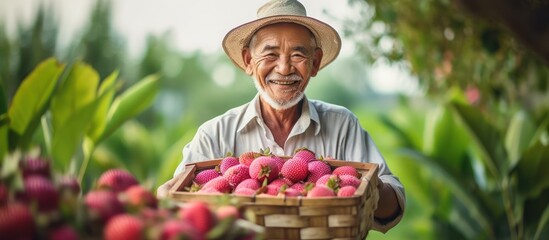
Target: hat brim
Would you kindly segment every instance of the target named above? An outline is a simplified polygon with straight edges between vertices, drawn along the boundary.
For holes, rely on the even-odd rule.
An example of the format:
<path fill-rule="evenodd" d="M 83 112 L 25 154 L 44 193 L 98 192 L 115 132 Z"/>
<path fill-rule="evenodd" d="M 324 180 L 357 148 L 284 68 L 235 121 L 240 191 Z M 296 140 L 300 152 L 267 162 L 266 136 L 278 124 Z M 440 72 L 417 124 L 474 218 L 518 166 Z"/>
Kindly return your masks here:
<path fill-rule="evenodd" d="M 303 25 L 309 29 L 315 37 L 317 43 L 323 52 L 323 57 L 320 64 L 320 69 L 321 69 L 333 61 L 339 54 L 341 47 L 341 40 L 339 35 L 336 30 L 327 24 L 316 19 L 309 17 L 290 15 L 279 15 L 275 16 L 267 17 L 248 22 L 233 29 L 226 34 L 223 40 L 222 45 L 224 50 L 230 59 L 239 67 L 244 70 L 245 66 L 242 56 L 242 50 L 249 42 L 253 34 L 261 28 L 271 24 L 287 22 Z"/>

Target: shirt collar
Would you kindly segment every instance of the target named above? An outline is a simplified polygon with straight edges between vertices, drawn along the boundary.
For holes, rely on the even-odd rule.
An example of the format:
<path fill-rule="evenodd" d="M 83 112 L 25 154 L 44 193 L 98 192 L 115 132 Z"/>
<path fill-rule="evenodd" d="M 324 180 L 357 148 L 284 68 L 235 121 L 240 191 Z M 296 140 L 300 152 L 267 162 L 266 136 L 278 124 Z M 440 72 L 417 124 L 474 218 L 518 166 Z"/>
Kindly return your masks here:
<path fill-rule="evenodd" d="M 261 117 L 260 110 L 260 105 L 259 94 L 257 94 L 248 105 L 245 109 L 242 120 L 237 128 L 237 132 L 242 131 L 247 125 L 251 124 L 253 119 L 260 119 L 260 121 L 263 121 Z M 319 133 L 321 129 L 319 116 L 317 111 L 312 102 L 309 101 L 305 95 L 303 99 L 302 113 L 302 117 L 307 117 L 311 120 L 315 122 L 315 135 Z"/>

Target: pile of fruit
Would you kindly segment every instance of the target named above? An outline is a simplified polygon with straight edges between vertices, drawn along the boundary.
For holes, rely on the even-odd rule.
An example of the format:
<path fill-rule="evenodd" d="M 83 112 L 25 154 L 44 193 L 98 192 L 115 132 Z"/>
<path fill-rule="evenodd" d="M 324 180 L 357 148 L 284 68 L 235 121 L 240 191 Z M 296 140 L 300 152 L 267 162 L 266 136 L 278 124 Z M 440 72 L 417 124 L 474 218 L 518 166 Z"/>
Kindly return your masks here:
<path fill-rule="evenodd" d="M 0 184 L 0 239 L 60 239 L 64 240 L 79 239 L 193 239 L 253 239 L 256 232 L 238 224 L 242 221 L 242 212 L 236 206 L 230 205 L 215 206 L 196 201 L 178 205 L 168 200 L 158 201 L 151 191 L 141 185 L 133 175 L 122 169 L 112 169 L 103 173 L 87 194 L 82 193 L 80 185 L 75 178 L 56 174 L 50 169 L 50 160 L 40 157 L 23 157 L 16 159 L 4 159 Z"/>
<path fill-rule="evenodd" d="M 353 196 L 361 181 L 359 172 L 353 166 L 341 166 L 333 169 L 322 157 L 317 157 L 314 152 L 306 148 L 297 149 L 294 155 L 287 159 L 269 153 L 269 151 L 247 152 L 235 157 L 230 154 L 222 159 L 217 167 L 200 171 L 194 177 L 190 192 L 218 194 L 230 193 L 236 195 L 250 196 L 257 195 L 296 197 L 300 196 L 307 197 L 346 197 Z"/>

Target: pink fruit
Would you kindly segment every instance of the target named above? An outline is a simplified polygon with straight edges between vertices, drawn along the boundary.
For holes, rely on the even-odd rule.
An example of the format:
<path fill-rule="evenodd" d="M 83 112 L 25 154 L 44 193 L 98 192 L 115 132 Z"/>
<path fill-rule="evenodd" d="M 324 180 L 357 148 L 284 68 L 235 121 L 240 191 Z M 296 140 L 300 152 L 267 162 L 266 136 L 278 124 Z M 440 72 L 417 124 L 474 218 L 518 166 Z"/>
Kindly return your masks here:
<path fill-rule="evenodd" d="M 112 217 L 116 215 L 124 212 L 124 207 L 117 197 L 117 194 L 111 191 L 105 190 L 94 190 L 86 194 L 85 199 L 85 204 L 88 210 L 89 215 L 92 220 L 97 220 L 101 222 L 106 222 Z"/>
<path fill-rule="evenodd" d="M 197 184 L 200 185 L 202 185 L 211 180 L 220 176 L 221 176 L 219 172 L 214 169 L 207 169 L 199 172 L 195 177 L 193 181 Z"/>
<path fill-rule="evenodd" d="M 282 168 L 281 174 L 283 177 L 288 179 L 293 182 L 298 182 L 302 181 L 306 179 L 308 175 L 308 160 L 299 158 L 292 158 L 287 160 L 284 164 Z"/>
<path fill-rule="evenodd" d="M 325 175 L 321 177 L 317 180 L 316 185 L 321 185 L 326 186 L 333 190 L 337 189 L 339 186 L 339 179 L 337 175 L 332 174 L 330 175 Z"/>
<path fill-rule="evenodd" d="M 121 214 L 114 217 L 108 221 L 104 229 L 103 235 L 105 240 L 110 240 L 133 239 L 137 240 L 141 239 L 145 239 L 144 234 L 145 223 L 139 218 L 135 216 L 127 214 Z"/>
<path fill-rule="evenodd" d="M 285 190 L 281 191 L 282 194 L 288 197 L 293 197 L 302 196 L 302 195 L 301 191 L 297 190 L 293 188 L 286 188 Z"/>
<path fill-rule="evenodd" d="M 247 179 L 250 179 L 249 171 L 249 167 L 247 165 L 239 164 L 229 168 L 223 175 L 229 182 L 230 186 L 236 187 L 238 184 Z"/>
<path fill-rule="evenodd" d="M 333 190 L 325 186 L 321 185 L 317 185 L 311 189 L 307 194 L 307 197 L 331 197 L 336 196 Z"/>
<path fill-rule="evenodd" d="M 202 188 L 204 189 L 211 188 L 223 193 L 228 193 L 232 191 L 232 187 L 229 182 L 225 177 L 221 176 L 218 177 L 213 179 L 204 184 Z"/>
<path fill-rule="evenodd" d="M 256 190 L 250 189 L 251 188 L 241 187 L 243 188 L 236 189 L 233 193 L 234 195 L 247 196 L 252 196 L 256 194 Z"/>
<path fill-rule="evenodd" d="M 279 170 L 274 159 L 270 157 L 266 156 L 262 156 L 255 159 L 251 164 L 249 168 L 249 173 L 251 178 L 258 180 L 259 182 L 263 182 L 266 178 L 268 182 L 270 182 L 277 178 L 279 174 Z"/>
<path fill-rule="evenodd" d="M 356 169 L 354 167 L 350 166 L 341 166 L 336 168 L 335 168 L 332 173 L 332 174 L 337 175 L 350 175 L 354 176 L 358 178 L 360 177 L 360 175 Z"/>
<path fill-rule="evenodd" d="M 140 208 L 146 207 L 155 208 L 157 207 L 157 199 L 152 193 L 152 192 L 146 189 L 140 185 L 135 185 L 130 187 L 124 192 L 125 198 L 125 203 L 133 207 Z"/>
<path fill-rule="evenodd" d="M 339 197 L 346 197 L 353 196 L 356 191 L 356 188 L 353 186 L 344 186 L 339 189 L 337 195 Z"/>
<path fill-rule="evenodd" d="M 110 169 L 103 173 L 98 180 L 98 188 L 105 188 L 110 189 L 118 193 L 124 191 L 130 187 L 134 185 L 138 185 L 139 184 L 136 178 L 132 174 L 125 170 L 121 169 Z"/>
<path fill-rule="evenodd" d="M 237 157 L 231 156 L 229 156 L 222 159 L 219 166 L 219 169 L 222 175 L 224 174 L 226 170 L 233 166 L 240 164 L 239 160 Z M 249 166 L 248 164 L 247 166 Z"/>
<path fill-rule="evenodd" d="M 199 201 L 192 201 L 187 203 L 184 207 L 180 209 L 179 214 L 180 218 L 189 223 L 202 235 L 205 235 L 216 223 L 216 219 L 212 211 L 208 207 L 206 203 Z"/>
<path fill-rule="evenodd" d="M 244 180 L 236 186 L 235 191 L 241 188 L 249 188 L 253 190 L 256 190 L 260 188 L 261 186 L 261 184 L 255 179 L 250 178 Z"/>
<path fill-rule="evenodd" d="M 241 215 L 239 210 L 236 206 L 230 205 L 223 205 L 219 207 L 215 210 L 215 211 L 217 218 L 217 219 L 221 220 L 227 218 L 232 218 L 237 219 L 241 217 Z"/>
<path fill-rule="evenodd" d="M 339 187 L 352 186 L 356 188 L 360 185 L 361 181 L 357 177 L 350 175 L 339 175 Z"/>
<path fill-rule="evenodd" d="M 51 175 L 50 172 L 50 167 L 49 160 L 39 157 L 26 157 L 21 163 L 20 161 L 22 171 L 23 173 L 23 177 L 25 178 L 32 175 L 39 175 L 49 179 Z"/>
<path fill-rule="evenodd" d="M 285 184 L 281 179 L 277 179 L 275 180 L 266 186 L 266 193 L 270 195 L 277 196 L 280 191 L 281 187 Z"/>
<path fill-rule="evenodd" d="M 301 159 L 301 160 L 309 162 L 310 161 L 316 160 L 316 157 L 314 152 L 306 148 L 302 148 L 297 150 L 296 151 L 292 157 L 292 158 L 297 159 Z"/>
<path fill-rule="evenodd" d="M 271 155 L 271 158 L 273 158 L 279 170 L 280 173 L 281 171 L 283 166 L 285 162 L 285 160 L 284 159 L 280 157 L 275 155 Z"/>
<path fill-rule="evenodd" d="M 296 183 L 292 185 L 291 184 L 290 188 L 294 189 L 300 192 L 303 192 L 305 189 L 304 183 Z"/>
<path fill-rule="evenodd" d="M 170 219 L 162 224 L 161 231 L 160 240 L 173 240 L 177 239 L 198 240 L 202 239 L 201 233 L 200 235 L 197 230 L 193 228 L 193 226 L 187 222 L 177 219 Z"/>
<path fill-rule="evenodd" d="M 0 207 L 4 206 L 8 202 L 9 198 L 9 191 L 5 184 L 0 182 Z"/>
<path fill-rule="evenodd" d="M 318 160 L 313 160 L 308 163 L 308 169 L 309 175 L 308 173 L 307 182 L 317 183 L 315 182 L 321 177 L 325 175 L 330 174 L 332 173 L 330 165 L 325 162 Z"/>
<path fill-rule="evenodd" d="M 20 203 L 14 203 L 1 207 L 0 208 L 0 236 L 2 236 L 2 239 L 32 239 L 36 229 L 33 217 L 28 207 Z"/>
<path fill-rule="evenodd" d="M 51 240 L 76 240 L 80 239 L 75 229 L 69 225 L 63 225 L 49 231 L 48 235 L 48 239 Z"/>
<path fill-rule="evenodd" d="M 38 205 L 38 209 L 42 212 L 52 211 L 57 209 L 59 202 L 59 196 L 57 190 L 53 184 L 50 180 L 40 175 L 31 175 L 24 179 L 24 191 L 19 195 L 19 199 L 30 203 L 34 202 Z"/>
<path fill-rule="evenodd" d="M 257 158 L 261 156 L 262 156 L 262 154 L 258 152 L 252 151 L 242 153 L 239 157 L 239 161 L 240 163 L 245 165 L 250 166 L 253 161 Z"/>

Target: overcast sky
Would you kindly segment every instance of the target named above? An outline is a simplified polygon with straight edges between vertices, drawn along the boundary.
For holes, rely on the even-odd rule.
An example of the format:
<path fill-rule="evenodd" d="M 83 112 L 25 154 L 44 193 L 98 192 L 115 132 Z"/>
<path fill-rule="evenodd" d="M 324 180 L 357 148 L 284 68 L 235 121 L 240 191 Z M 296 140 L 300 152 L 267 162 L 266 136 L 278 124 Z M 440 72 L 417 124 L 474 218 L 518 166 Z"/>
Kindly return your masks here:
<path fill-rule="evenodd" d="M 126 40 L 132 55 L 141 54 L 148 34 L 160 35 L 169 31 L 172 37 L 173 45 L 183 51 L 191 51 L 200 50 L 209 53 L 221 50 L 221 42 L 224 36 L 230 29 L 243 23 L 255 19 L 257 8 L 265 2 L 260 0 L 134 0 L 112 0 L 113 6 L 113 23 L 115 28 Z M 52 7 L 53 13 L 60 25 L 60 44 L 64 45 L 71 40 L 88 19 L 90 11 L 96 0 L 0 0 L 0 21 L 5 23 L 9 32 L 14 32 L 17 22 L 29 23 L 35 15 L 37 7 L 42 3 Z M 308 15 L 323 21 L 333 26 L 338 32 L 342 33 L 342 27 L 338 19 L 359 15 L 357 11 L 349 6 L 346 0 L 300 0 L 306 8 Z M 382 78 L 384 81 L 374 81 L 373 87 L 382 92 L 407 92 L 412 87 L 404 74 L 396 71 L 386 66 L 379 66 L 371 72 L 373 79 Z M 341 56 L 346 56 L 353 53 L 353 44 L 344 37 Z"/>

